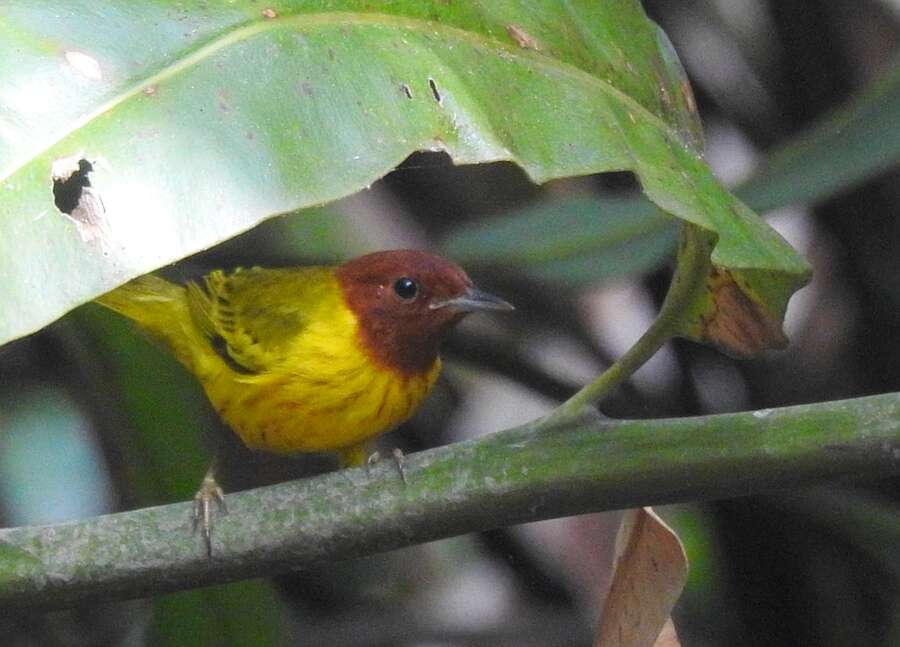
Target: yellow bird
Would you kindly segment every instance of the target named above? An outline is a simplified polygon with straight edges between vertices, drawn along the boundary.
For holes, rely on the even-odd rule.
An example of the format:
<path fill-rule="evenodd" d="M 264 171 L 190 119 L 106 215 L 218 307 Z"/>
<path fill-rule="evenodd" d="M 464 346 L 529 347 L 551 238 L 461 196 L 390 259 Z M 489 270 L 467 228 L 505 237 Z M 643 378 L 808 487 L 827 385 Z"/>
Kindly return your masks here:
<path fill-rule="evenodd" d="M 143 276 L 97 299 L 101 304 L 125 316 L 169 346 L 178 360 L 198 378 L 214 408 L 250 449 L 282 453 L 337 451 L 344 466 L 365 463 L 367 442 L 406 420 L 422 402 L 440 373 L 439 345 L 448 331 L 468 313 L 479 310 L 512 310 L 511 304 L 475 288 L 464 270 L 447 260 L 419 250 L 393 250 L 361 256 L 342 265 L 280 269 L 239 269 L 229 273 L 217 269 L 204 277 L 202 284 L 178 285 L 152 275 Z M 195 524 L 201 522 L 208 552 L 210 548 L 210 501 L 223 499 L 211 466 L 195 499 Z"/>

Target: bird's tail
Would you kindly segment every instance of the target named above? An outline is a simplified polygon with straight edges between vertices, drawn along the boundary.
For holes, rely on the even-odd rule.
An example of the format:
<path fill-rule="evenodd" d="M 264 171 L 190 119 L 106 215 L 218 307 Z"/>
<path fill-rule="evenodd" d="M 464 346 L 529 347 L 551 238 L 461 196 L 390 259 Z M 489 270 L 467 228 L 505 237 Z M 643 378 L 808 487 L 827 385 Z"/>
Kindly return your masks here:
<path fill-rule="evenodd" d="M 96 302 L 130 319 L 152 336 L 166 343 L 182 363 L 190 367 L 193 361 L 192 354 L 193 343 L 196 333 L 187 304 L 185 288 L 153 275 L 146 275 L 137 278 L 97 298 Z"/>

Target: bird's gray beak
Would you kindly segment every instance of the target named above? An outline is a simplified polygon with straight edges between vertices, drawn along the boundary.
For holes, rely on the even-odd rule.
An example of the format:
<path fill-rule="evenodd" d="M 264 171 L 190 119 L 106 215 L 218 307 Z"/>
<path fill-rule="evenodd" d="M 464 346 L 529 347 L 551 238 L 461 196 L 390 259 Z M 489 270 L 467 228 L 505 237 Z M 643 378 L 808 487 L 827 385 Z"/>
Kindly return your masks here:
<path fill-rule="evenodd" d="M 509 311 L 514 310 L 514 306 L 502 299 L 486 292 L 480 290 L 474 287 L 468 287 L 462 295 L 449 299 L 435 301 L 430 304 L 430 309 L 436 309 L 450 307 L 463 312 L 486 311 Z"/>

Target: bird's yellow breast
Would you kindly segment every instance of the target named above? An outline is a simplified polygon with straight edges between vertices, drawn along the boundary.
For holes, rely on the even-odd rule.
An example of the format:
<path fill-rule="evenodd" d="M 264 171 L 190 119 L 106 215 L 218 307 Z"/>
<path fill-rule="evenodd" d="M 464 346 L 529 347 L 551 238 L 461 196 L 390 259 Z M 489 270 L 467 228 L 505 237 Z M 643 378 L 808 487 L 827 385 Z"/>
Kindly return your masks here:
<path fill-rule="evenodd" d="M 310 316 L 310 322 L 279 354 L 279 360 L 261 374 L 243 374 L 235 371 L 213 353 L 195 359 L 195 370 L 215 408 L 249 448 L 281 453 L 333 451 L 349 448 L 392 429 L 410 416 L 429 392 L 440 371 L 440 360 L 436 358 L 430 369 L 419 375 L 407 376 L 376 363 L 362 343 L 356 317 L 344 302 L 339 289 L 324 291 L 331 296 L 315 305 L 329 316 Z"/>

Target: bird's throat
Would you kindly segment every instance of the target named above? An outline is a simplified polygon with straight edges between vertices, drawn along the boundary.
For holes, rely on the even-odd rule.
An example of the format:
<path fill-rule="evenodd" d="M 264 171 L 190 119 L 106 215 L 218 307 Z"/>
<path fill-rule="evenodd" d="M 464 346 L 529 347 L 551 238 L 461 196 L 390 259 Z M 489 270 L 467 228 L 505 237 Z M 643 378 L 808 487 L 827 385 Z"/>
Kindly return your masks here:
<path fill-rule="evenodd" d="M 419 377 L 432 372 L 438 359 L 441 336 L 423 331 L 419 334 L 395 325 L 390 321 L 373 316 L 358 317 L 358 336 L 361 347 L 375 364 L 404 377 Z"/>

